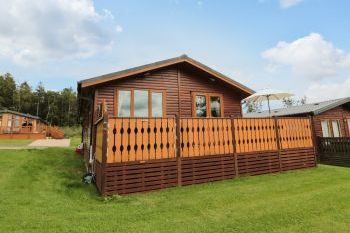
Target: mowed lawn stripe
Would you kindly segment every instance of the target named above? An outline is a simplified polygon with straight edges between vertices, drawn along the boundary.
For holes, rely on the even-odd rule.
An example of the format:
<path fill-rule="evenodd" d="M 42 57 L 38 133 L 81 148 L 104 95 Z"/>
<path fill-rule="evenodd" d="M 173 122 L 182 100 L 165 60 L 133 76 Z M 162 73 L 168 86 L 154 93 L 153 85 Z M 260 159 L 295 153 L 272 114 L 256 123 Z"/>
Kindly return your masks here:
<path fill-rule="evenodd" d="M 155 192 L 125 196 L 118 196 L 107 198 L 99 197 L 93 185 L 83 185 L 80 180 L 84 170 L 82 159 L 69 149 L 52 148 L 43 150 L 22 150 L 18 151 L 6 150 L 1 151 L 0 158 L 0 232 L 192 232 L 346 232 L 350 227 L 350 169 L 327 166 L 320 166 L 315 169 L 303 170 L 279 174 L 249 177 L 177 188 L 172 188 Z"/>

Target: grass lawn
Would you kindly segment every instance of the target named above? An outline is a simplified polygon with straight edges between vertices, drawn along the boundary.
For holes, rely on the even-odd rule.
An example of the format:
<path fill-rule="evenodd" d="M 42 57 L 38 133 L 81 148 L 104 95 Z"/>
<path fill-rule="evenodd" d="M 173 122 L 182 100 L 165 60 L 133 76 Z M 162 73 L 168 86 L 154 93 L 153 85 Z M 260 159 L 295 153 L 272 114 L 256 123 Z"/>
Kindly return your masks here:
<path fill-rule="evenodd" d="M 81 137 L 78 137 L 77 136 L 69 138 L 71 139 L 70 142 L 70 147 L 76 148 L 74 147 L 78 146 L 81 142 Z"/>
<path fill-rule="evenodd" d="M 14 139 L 1 139 L 0 142 L 0 148 L 3 147 L 10 147 L 15 146 L 13 147 L 20 146 L 26 146 L 30 144 L 33 140 L 29 139 L 16 140 Z"/>
<path fill-rule="evenodd" d="M 4 150 L 0 152 L 0 232 L 350 232 L 350 169 L 320 165 L 317 169 L 306 170 L 275 175 L 242 178 L 200 185 L 196 185 L 122 197 L 102 198 L 97 195 L 94 186 L 80 183 L 83 167 L 81 160 L 69 149 L 52 148 L 43 150 Z"/>

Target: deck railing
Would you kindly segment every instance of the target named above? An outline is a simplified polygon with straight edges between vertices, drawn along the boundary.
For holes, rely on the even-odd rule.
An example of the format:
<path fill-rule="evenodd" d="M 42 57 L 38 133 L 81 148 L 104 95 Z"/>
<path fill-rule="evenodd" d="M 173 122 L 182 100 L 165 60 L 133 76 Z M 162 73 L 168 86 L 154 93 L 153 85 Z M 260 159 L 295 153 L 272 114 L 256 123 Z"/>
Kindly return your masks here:
<path fill-rule="evenodd" d="M 63 139 L 64 137 L 64 133 L 59 127 L 55 126 L 49 126 L 47 129 L 47 134 L 48 136 L 53 138 L 56 139 Z"/>
<path fill-rule="evenodd" d="M 179 157 L 188 157 L 218 155 L 228 155 L 236 153 L 242 154 L 246 153 L 264 151 L 276 151 L 284 149 L 303 148 L 309 148 L 314 146 L 313 143 L 311 126 L 309 118 L 259 118 L 255 119 L 249 118 L 150 118 L 120 118 L 107 116 L 98 122 L 96 132 L 96 159 L 101 162 L 103 156 L 102 143 L 106 141 L 106 163 L 153 160 L 171 158 L 177 157 L 177 150 Z M 103 126 L 107 132 L 105 137 L 103 137 Z"/>
<path fill-rule="evenodd" d="M 33 133 L 33 126 L 3 126 L 1 127 L 0 128 L 0 134 L 9 134 L 26 133 Z"/>
<path fill-rule="evenodd" d="M 177 117 L 161 118 L 125 118 L 109 117 L 106 111 L 102 117 L 95 122 L 93 148 L 95 159 L 93 170 L 96 176 L 96 187 L 103 195 L 122 194 L 147 191 L 170 187 L 201 183 L 218 180 L 228 179 L 240 176 L 264 174 L 315 167 L 316 163 L 310 118 L 274 118 L 256 119 L 234 118 L 181 118 Z"/>
<path fill-rule="evenodd" d="M 319 142 L 319 145 L 318 150 L 320 162 L 324 164 L 334 165 L 341 166 L 350 167 L 350 137 L 341 137 L 335 138 L 323 137 L 319 137 L 317 141 Z"/>

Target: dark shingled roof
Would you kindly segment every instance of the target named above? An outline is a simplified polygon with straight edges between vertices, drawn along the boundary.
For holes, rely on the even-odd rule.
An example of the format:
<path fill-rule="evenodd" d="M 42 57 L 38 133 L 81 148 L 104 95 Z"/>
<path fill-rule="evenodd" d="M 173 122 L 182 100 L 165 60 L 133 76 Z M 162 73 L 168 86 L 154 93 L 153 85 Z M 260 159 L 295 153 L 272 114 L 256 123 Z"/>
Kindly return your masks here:
<path fill-rule="evenodd" d="M 233 86 L 242 90 L 248 94 L 252 94 L 256 92 L 255 91 L 232 79 L 226 76 L 191 58 L 186 55 L 181 56 L 177 57 L 156 62 L 128 69 L 120 71 L 99 76 L 79 81 L 78 84 L 78 88 L 83 87 L 91 86 L 102 83 L 121 78 L 125 78 L 136 74 L 141 73 L 168 66 L 184 62 L 192 65 L 221 79 L 227 83 Z"/>
<path fill-rule="evenodd" d="M 6 109 L 2 109 L 4 110 L 0 110 L 0 114 L 3 113 L 10 113 L 12 114 L 21 116 L 34 119 L 39 119 L 40 121 L 40 117 L 31 115 L 31 114 L 20 113 L 20 112 L 10 110 Z"/>
<path fill-rule="evenodd" d="M 288 108 L 272 109 L 271 111 L 271 115 L 269 115 L 269 111 L 268 110 L 259 112 L 250 113 L 246 113 L 245 112 L 244 117 L 250 118 L 259 117 L 280 116 L 289 116 L 301 114 L 309 114 L 316 115 L 322 113 L 326 111 L 344 104 L 350 104 L 350 97 L 346 97 L 348 98 L 344 98 L 331 100 L 315 103 L 313 103 L 297 106 L 293 106 Z"/>

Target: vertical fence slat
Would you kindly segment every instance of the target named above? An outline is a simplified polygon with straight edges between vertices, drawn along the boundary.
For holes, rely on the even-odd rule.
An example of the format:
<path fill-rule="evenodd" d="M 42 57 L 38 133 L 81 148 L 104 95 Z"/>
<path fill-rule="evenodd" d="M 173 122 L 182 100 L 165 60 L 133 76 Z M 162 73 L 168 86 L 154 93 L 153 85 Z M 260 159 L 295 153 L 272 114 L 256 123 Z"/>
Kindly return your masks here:
<path fill-rule="evenodd" d="M 142 121 L 139 117 L 138 119 L 137 117 L 134 130 L 135 134 L 135 144 L 134 148 L 135 152 L 135 156 L 136 160 L 143 160 L 142 155 L 142 151 L 141 147 L 142 143 L 142 135 L 141 131 L 142 125 Z"/>
<path fill-rule="evenodd" d="M 199 127 L 198 140 L 199 140 L 198 143 L 200 150 L 199 148 L 199 152 L 198 156 L 203 155 L 207 154 L 206 153 L 206 150 L 204 144 L 205 133 L 203 132 L 205 132 L 204 125 L 204 119 L 199 119 L 198 126 Z"/>

